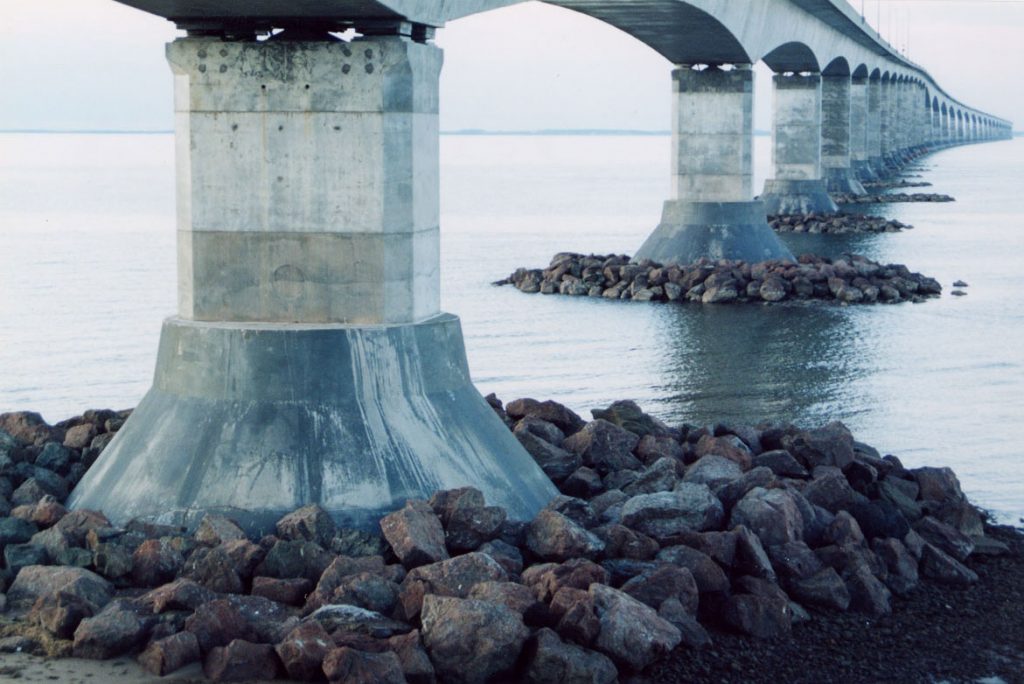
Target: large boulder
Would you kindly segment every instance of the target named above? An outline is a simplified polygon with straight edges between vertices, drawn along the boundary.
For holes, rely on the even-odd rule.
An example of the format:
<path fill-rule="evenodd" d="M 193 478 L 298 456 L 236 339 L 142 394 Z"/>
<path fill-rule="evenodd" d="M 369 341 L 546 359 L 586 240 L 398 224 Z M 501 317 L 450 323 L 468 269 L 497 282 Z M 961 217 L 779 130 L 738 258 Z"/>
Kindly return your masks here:
<path fill-rule="evenodd" d="M 513 668 L 530 633 L 519 615 L 503 605 L 484 601 L 429 595 L 424 598 L 422 614 L 422 632 L 423 642 L 438 675 L 447 681 L 471 684 L 488 682 Z"/>
<path fill-rule="evenodd" d="M 279 662 L 272 646 L 265 644 L 257 644 L 242 640 L 233 640 L 227 645 L 213 648 L 206 657 L 203 664 L 203 671 L 206 676 L 214 681 L 227 681 L 266 680 L 275 678 L 279 670 Z"/>
<path fill-rule="evenodd" d="M 578 454 L 582 459 L 584 465 L 592 468 L 603 475 L 612 472 L 623 470 L 641 470 L 642 464 L 632 453 L 639 440 L 638 436 L 607 421 L 599 419 L 586 424 L 581 430 L 564 441 L 563 448 Z"/>
<path fill-rule="evenodd" d="M 585 421 L 578 415 L 563 405 L 550 400 L 542 402 L 528 398 L 524 398 L 511 401 L 506 405 L 505 410 L 510 418 L 517 420 L 527 417 L 537 418 L 553 424 L 559 428 L 565 435 L 572 435 L 584 427 Z"/>
<path fill-rule="evenodd" d="M 151 642 L 139 656 L 138 661 L 143 668 L 150 673 L 160 677 L 176 671 L 183 667 L 199 660 L 201 656 L 198 642 L 191 632 L 183 631 L 164 638 Z"/>
<path fill-rule="evenodd" d="M 708 454 L 700 458 L 688 468 L 683 478 L 684 482 L 699 484 L 704 484 L 710 487 L 718 487 L 733 481 L 740 477 L 743 473 L 741 466 L 735 461 L 720 455 Z"/>
<path fill-rule="evenodd" d="M 399 559 L 407 568 L 411 568 L 443 560 L 449 557 L 445 544 L 444 530 L 440 520 L 427 502 L 418 500 L 409 500 L 405 507 L 382 518 L 380 523 L 383 534 Z"/>
<path fill-rule="evenodd" d="M 804 539 L 804 520 L 794 494 L 784 489 L 766 489 L 758 487 L 751 490 L 735 505 L 731 513 L 729 527 L 743 525 L 752 531 L 761 541 L 764 546 L 771 546 Z"/>
<path fill-rule="evenodd" d="M 604 544 L 598 537 L 564 515 L 552 510 L 546 509 L 539 512 L 527 529 L 526 546 L 532 553 L 542 560 L 559 562 L 579 557 L 595 559 L 604 549 Z"/>
<path fill-rule="evenodd" d="M 702 593 L 724 593 L 729 591 L 729 580 L 723 569 L 709 556 L 698 550 L 682 545 L 678 545 L 662 549 L 657 556 L 658 561 L 669 563 L 688 570 L 695 580 L 698 590 Z"/>
<path fill-rule="evenodd" d="M 678 629 L 658 615 L 653 609 L 622 592 L 604 585 L 594 584 L 589 589 L 600 624 L 600 631 L 594 643 L 595 648 L 609 656 L 618 663 L 637 671 L 642 670 L 659 658 L 665 655 L 678 645 L 682 638 Z"/>
<path fill-rule="evenodd" d="M 792 436 L 783 438 L 783 447 L 810 469 L 823 465 L 844 468 L 854 460 L 854 443 L 853 436 L 843 423 L 836 421 L 819 428 L 801 431 Z"/>
<path fill-rule="evenodd" d="M 399 598 L 398 614 L 405 619 L 412 620 L 419 614 L 425 595 L 432 594 L 462 598 L 466 598 L 477 583 L 491 581 L 506 581 L 509 575 L 500 564 L 488 555 L 476 551 L 461 556 L 416 568 L 409 572 L 402 583 Z"/>
<path fill-rule="evenodd" d="M 748 594 L 740 594 L 731 597 L 726 601 L 722 617 L 725 624 L 735 630 L 758 638 L 769 639 L 788 635 L 791 629 L 792 615 L 788 602 L 781 598 Z"/>
<path fill-rule="evenodd" d="M 706 485 L 683 482 L 678 485 L 674 491 L 637 495 L 624 502 L 622 510 L 622 524 L 651 537 L 660 543 L 686 532 L 720 529 L 724 516 L 722 504 Z"/>
<path fill-rule="evenodd" d="M 17 603 L 31 604 L 41 596 L 61 592 L 79 597 L 88 604 L 97 612 L 109 602 L 113 593 L 113 585 L 98 575 L 86 569 L 73 567 L 55 567 L 34 565 L 21 568 L 6 596 L 12 604 Z"/>
<path fill-rule="evenodd" d="M 699 590 L 693 575 L 689 569 L 675 565 L 664 563 L 629 580 L 620 587 L 621 591 L 657 610 L 665 600 L 672 599 L 677 600 L 691 615 L 696 615 L 699 599 Z"/>
<path fill-rule="evenodd" d="M 517 428 L 513 434 L 523 447 L 547 476 L 555 483 L 561 483 L 581 467 L 583 463 L 583 459 L 579 454 L 551 443 L 530 430 Z"/>
<path fill-rule="evenodd" d="M 643 412 L 639 405 L 630 400 L 621 400 L 612 403 L 607 409 L 593 409 L 591 412 L 594 418 L 607 421 L 624 429 L 642 438 L 649 435 L 666 435 L 670 432 L 667 426 L 661 421 Z"/>
<path fill-rule="evenodd" d="M 75 657 L 93 659 L 108 659 L 133 650 L 144 643 L 152 626 L 152 620 L 144 620 L 133 610 L 114 601 L 96 616 L 82 621 L 74 632 L 73 653 Z"/>
<path fill-rule="evenodd" d="M 318 505 L 312 504 L 298 509 L 286 515 L 276 523 L 277 536 L 283 539 L 294 541 L 299 540 L 312 541 L 325 548 L 329 546 L 337 530 L 336 526 L 327 511 Z"/>
<path fill-rule="evenodd" d="M 392 652 L 370 653 L 344 646 L 329 652 L 324 660 L 322 669 L 329 681 L 347 684 L 402 684 L 406 682 L 401 662 L 396 654 Z"/>
<path fill-rule="evenodd" d="M 523 681 L 529 684 L 613 684 L 618 681 L 618 673 L 613 662 L 604 655 L 562 640 L 555 631 L 545 628 L 538 631 L 527 644 L 524 652 L 526 663 Z"/>

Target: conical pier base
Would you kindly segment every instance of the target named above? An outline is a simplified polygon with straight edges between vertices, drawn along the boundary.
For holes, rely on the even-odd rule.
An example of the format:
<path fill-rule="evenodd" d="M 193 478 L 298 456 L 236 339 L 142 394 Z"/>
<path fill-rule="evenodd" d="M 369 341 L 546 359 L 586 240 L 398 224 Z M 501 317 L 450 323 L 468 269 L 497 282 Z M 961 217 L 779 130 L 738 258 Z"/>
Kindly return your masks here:
<path fill-rule="evenodd" d="M 481 489 L 490 504 L 505 507 L 512 519 L 529 520 L 558 492 L 470 382 L 459 319 L 447 313 L 418 324 L 367 327 L 201 323 L 171 318 L 164 323 L 153 387 L 69 498 L 70 507 L 101 510 L 117 525 L 134 518 L 194 527 L 207 511 L 229 515 L 253 535 L 268 532 L 283 514 L 308 503 L 319 503 L 342 525 L 374 530 L 380 516 L 403 505 L 408 498 L 425 498 L 437 490 L 470 485 Z"/>

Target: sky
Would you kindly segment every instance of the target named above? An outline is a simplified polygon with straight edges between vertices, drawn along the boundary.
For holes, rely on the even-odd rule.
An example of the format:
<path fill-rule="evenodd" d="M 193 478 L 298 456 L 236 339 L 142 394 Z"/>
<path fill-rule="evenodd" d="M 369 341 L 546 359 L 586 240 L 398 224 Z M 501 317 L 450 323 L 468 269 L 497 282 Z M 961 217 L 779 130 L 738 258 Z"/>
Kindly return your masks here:
<path fill-rule="evenodd" d="M 583 128 L 665 130 L 669 128 L 671 64 L 635 39 L 595 20 L 561 8 L 532 2 L 462 19 L 438 31 L 436 43 L 446 50 L 441 85 L 441 130 L 475 129 L 518 130 Z M 171 130 L 172 124 L 171 78 L 162 45 L 179 34 L 169 22 L 108 0 L 0 0 L 0 129 L 115 130 Z M 926 68 L 947 92 L 969 105 L 1013 120 L 1019 130 L 1024 128 L 1024 0 L 854 0 L 874 26 L 881 19 L 883 33 L 894 45 L 906 47 L 910 58 Z M 762 66 L 757 69 L 755 126 L 770 129 L 770 72 Z"/>

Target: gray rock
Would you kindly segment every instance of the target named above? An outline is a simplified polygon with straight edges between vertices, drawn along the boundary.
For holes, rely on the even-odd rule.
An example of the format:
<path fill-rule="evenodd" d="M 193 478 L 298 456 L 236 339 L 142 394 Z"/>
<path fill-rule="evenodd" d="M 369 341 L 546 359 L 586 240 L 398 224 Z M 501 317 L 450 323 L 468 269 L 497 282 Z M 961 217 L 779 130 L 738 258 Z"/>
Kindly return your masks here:
<path fill-rule="evenodd" d="M 646 468 L 637 479 L 622 490 L 629 496 L 671 491 L 676 485 L 678 478 L 676 472 L 678 460 L 670 457 L 663 457 Z"/>
<path fill-rule="evenodd" d="M 483 683 L 511 670 L 515 664 L 530 633 L 519 615 L 503 605 L 482 601 L 429 595 L 424 598 L 422 616 L 422 634 L 423 642 L 438 675 L 446 681 L 472 683 Z"/>
<path fill-rule="evenodd" d="M 276 524 L 276 531 L 279 538 L 291 541 L 298 541 L 302 540 L 314 542 L 325 548 L 329 546 L 337 530 L 336 526 L 327 511 L 318 505 L 312 504 L 298 509 L 282 517 Z"/>
<path fill-rule="evenodd" d="M 527 663 L 524 674 L 524 681 L 530 684 L 613 684 L 618 681 L 618 672 L 611 660 L 602 654 L 563 641 L 556 632 L 548 628 L 542 628 L 527 643 L 525 651 Z"/>
<path fill-rule="evenodd" d="M 926 516 L 915 523 L 913 529 L 926 541 L 962 563 L 970 555 L 974 548 L 974 544 L 971 539 L 954 528 L 930 516 Z"/>
<path fill-rule="evenodd" d="M 565 516 L 552 510 L 542 510 L 530 524 L 527 531 L 526 546 L 533 554 L 545 561 L 564 561 L 573 558 L 596 558 L 604 549 L 604 544 L 599 538 Z"/>
<path fill-rule="evenodd" d="M 785 581 L 789 581 L 808 578 L 824 569 L 823 564 L 811 549 L 803 541 L 792 541 L 784 544 L 768 547 L 767 552 L 774 568 L 780 577 Z"/>
<path fill-rule="evenodd" d="M 737 479 L 742 476 L 743 472 L 739 464 L 723 456 L 713 454 L 709 454 L 701 457 L 689 467 L 683 477 L 683 482 L 702 484 L 715 488 L 722 486 Z"/>
<path fill-rule="evenodd" d="M 745 526 L 759 538 L 764 546 L 771 546 L 804 539 L 804 519 L 800 512 L 795 496 L 790 492 L 780 489 L 755 488 L 746 494 L 734 507 L 731 513 L 729 526 L 733 527 L 740 525 Z"/>
<path fill-rule="evenodd" d="M 659 616 L 677 628 L 681 635 L 681 644 L 691 648 L 701 648 L 712 643 L 710 635 L 694 616 L 690 614 L 680 602 L 674 599 L 668 599 L 661 604 L 658 612 Z"/>
<path fill-rule="evenodd" d="M 564 442 L 565 437 L 565 433 L 555 425 L 545 420 L 530 416 L 527 416 L 518 421 L 512 432 L 528 432 L 548 443 L 558 447 Z"/>
<path fill-rule="evenodd" d="M 483 553 L 473 552 L 461 556 L 412 569 L 402 582 L 399 599 L 402 617 L 411 620 L 419 614 L 424 596 L 428 594 L 465 598 L 477 583 L 489 581 L 507 581 L 508 575 L 499 563 Z"/>
<path fill-rule="evenodd" d="M 600 622 L 600 631 L 594 644 L 595 648 L 609 656 L 615 661 L 637 671 L 642 670 L 659 658 L 665 655 L 679 644 L 682 637 L 678 629 L 658 615 L 654 610 L 624 593 L 600 584 L 593 584 L 588 591 L 593 600 L 597 617 Z"/>
<path fill-rule="evenodd" d="M 505 509 L 498 507 L 461 507 L 452 511 L 445 530 L 445 537 L 447 546 L 451 552 L 463 552 L 475 550 L 482 544 L 496 538 L 499 534 L 507 516 Z"/>
<path fill-rule="evenodd" d="M 643 466 L 632 454 L 632 450 L 636 447 L 639 440 L 638 436 L 607 421 L 598 419 L 586 424 L 580 431 L 567 438 L 563 444 L 564 448 L 580 456 L 584 465 L 592 468 L 603 475 L 612 472 L 623 470 L 640 470 Z"/>
<path fill-rule="evenodd" d="M 600 522 L 598 514 L 588 502 L 582 499 L 564 495 L 557 495 L 546 505 L 544 510 L 550 510 L 562 514 L 580 526 L 588 529 L 595 526 Z"/>
<path fill-rule="evenodd" d="M 213 647 L 203 661 L 203 674 L 214 681 L 240 681 L 260 679 L 273 679 L 278 674 L 278 660 L 272 646 L 265 644 L 258 644 L 237 638 L 224 646 Z"/>
<path fill-rule="evenodd" d="M 579 454 L 548 442 L 527 430 L 522 430 L 514 433 L 519 442 L 548 477 L 555 483 L 561 483 L 583 465 L 584 460 Z"/>
<path fill-rule="evenodd" d="M 201 656 L 198 642 L 191 632 L 185 631 L 151 642 L 138 658 L 139 664 L 150 673 L 161 677 L 176 671 L 192 663 L 200 660 Z"/>
<path fill-rule="evenodd" d="M 666 563 L 662 563 L 652 569 L 630 579 L 621 586 L 620 590 L 647 605 L 657 610 L 665 600 L 672 599 L 676 600 L 692 615 L 696 616 L 699 599 L 699 590 L 693 575 L 687 568 Z"/>
<path fill-rule="evenodd" d="M 962 500 L 964 496 L 959 482 L 954 472 L 949 467 L 922 467 L 910 471 L 920 488 L 919 498 L 924 501 Z"/>
<path fill-rule="evenodd" d="M 136 648 L 146 641 L 150 626 L 132 611 L 117 605 L 111 604 L 97 615 L 82 621 L 74 633 L 73 653 L 75 657 L 102 660 L 118 656 Z"/>
<path fill-rule="evenodd" d="M 35 565 L 21 568 L 8 590 L 7 597 L 11 603 L 31 603 L 43 595 L 64 592 L 77 596 L 82 599 L 97 612 L 109 602 L 113 593 L 113 585 L 98 575 L 88 570 L 81 568 L 51 567 Z"/>
<path fill-rule="evenodd" d="M 722 615 L 725 624 L 738 632 L 759 638 L 769 639 L 787 635 L 791 632 L 791 613 L 788 602 L 779 598 L 766 597 L 749 594 L 739 594 L 731 597 L 726 601 Z"/>
<path fill-rule="evenodd" d="M 802 431 L 783 441 L 784 448 L 811 470 L 819 464 L 844 468 L 854 460 L 854 441 L 852 435 L 843 423 L 835 421 L 820 428 Z"/>
<path fill-rule="evenodd" d="M 720 529 L 724 516 L 722 505 L 706 485 L 683 482 L 679 484 L 674 491 L 637 495 L 624 502 L 622 510 L 622 523 L 651 537 L 661 543 L 685 532 Z"/>
<path fill-rule="evenodd" d="M 695 581 L 700 593 L 729 592 L 729 580 L 722 568 L 707 555 L 689 547 L 680 545 L 662 549 L 657 556 L 657 560 L 675 565 L 689 570 Z"/>
<path fill-rule="evenodd" d="M 808 577 L 798 577 L 791 580 L 787 583 L 789 594 L 798 601 L 809 606 L 845 611 L 849 607 L 851 599 L 850 593 L 842 579 L 834 568 L 828 567 Z"/>
<path fill-rule="evenodd" d="M 759 538 L 743 525 L 736 527 L 733 533 L 736 539 L 735 554 L 733 564 L 737 570 L 748 575 L 773 582 L 777 581 L 776 571 Z"/>
<path fill-rule="evenodd" d="M 894 594 L 902 596 L 909 594 L 919 583 L 918 563 L 902 543 L 897 539 L 890 538 L 886 539 L 877 538 L 872 541 L 871 548 L 886 568 L 887 572 L 885 583 Z"/>
<path fill-rule="evenodd" d="M 723 504 L 725 510 L 729 510 L 751 490 L 756 487 L 769 488 L 776 482 L 776 475 L 768 467 L 755 467 L 745 473 L 740 477 L 714 489 L 715 494 Z"/>
<path fill-rule="evenodd" d="M 313 620 L 319 623 L 328 633 L 343 632 L 360 634 L 377 638 L 386 638 L 396 634 L 403 634 L 409 632 L 412 628 L 406 623 L 388 618 L 380 613 L 356 606 L 340 604 L 329 604 L 315 610 L 306 620 Z"/>
<path fill-rule="evenodd" d="M 878 616 L 891 614 L 891 591 L 874 575 L 866 564 L 856 564 L 845 574 L 847 586 L 851 596 L 850 608 L 869 615 Z"/>
<path fill-rule="evenodd" d="M 607 421 L 640 437 L 651 435 L 657 436 L 669 434 L 669 430 L 666 425 L 659 420 L 643 412 L 641 408 L 634 402 L 629 400 L 621 400 L 613 403 L 606 409 L 595 409 L 591 411 L 594 418 Z"/>
<path fill-rule="evenodd" d="M 975 572 L 939 548 L 927 542 L 923 548 L 919 571 L 922 576 L 939 582 L 956 586 L 968 586 L 977 582 L 979 578 Z"/>
<path fill-rule="evenodd" d="M 644 534 L 637 532 L 619 524 L 611 524 L 595 528 L 591 531 L 605 543 L 605 556 L 609 558 L 626 558 L 640 560 L 650 560 L 656 555 L 660 547 L 656 541 Z"/>
<path fill-rule="evenodd" d="M 867 498 L 852 489 L 843 473 L 837 470 L 827 469 L 815 474 L 814 478 L 802 491 L 803 495 L 810 503 L 821 507 L 834 514 L 849 507 L 856 502 L 867 502 Z"/>

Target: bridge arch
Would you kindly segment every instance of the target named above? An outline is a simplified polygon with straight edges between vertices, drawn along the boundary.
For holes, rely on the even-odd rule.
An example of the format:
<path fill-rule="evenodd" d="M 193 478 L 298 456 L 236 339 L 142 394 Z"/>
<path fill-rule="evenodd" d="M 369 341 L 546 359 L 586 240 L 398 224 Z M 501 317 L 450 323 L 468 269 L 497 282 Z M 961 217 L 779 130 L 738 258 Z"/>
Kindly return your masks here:
<path fill-rule="evenodd" d="M 822 71 L 822 75 L 827 76 L 851 76 L 851 71 L 849 61 L 844 57 L 835 57 Z"/>
<path fill-rule="evenodd" d="M 808 72 L 817 73 L 821 72 L 819 60 L 812 50 L 806 44 L 799 42 L 787 42 L 777 47 L 762 57 L 762 61 L 775 73 L 784 73 L 791 72 L 795 73 Z"/>

